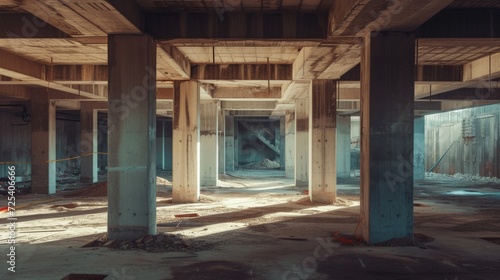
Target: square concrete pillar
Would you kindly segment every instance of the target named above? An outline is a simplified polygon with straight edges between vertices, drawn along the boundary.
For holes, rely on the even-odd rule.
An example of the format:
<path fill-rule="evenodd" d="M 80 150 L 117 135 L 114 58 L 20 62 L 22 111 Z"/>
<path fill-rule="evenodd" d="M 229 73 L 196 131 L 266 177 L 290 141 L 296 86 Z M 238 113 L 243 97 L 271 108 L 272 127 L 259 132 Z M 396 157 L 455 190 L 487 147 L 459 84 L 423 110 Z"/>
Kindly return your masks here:
<path fill-rule="evenodd" d="M 350 151 L 351 145 L 351 125 L 350 116 L 337 116 L 337 137 L 336 141 L 337 167 L 337 178 L 349 178 L 351 169 L 351 155 Z"/>
<path fill-rule="evenodd" d="M 200 194 L 200 97 L 199 82 L 189 81 L 183 82 L 174 82 L 174 101 L 173 134 L 173 191 L 172 198 L 174 203 L 189 203 L 198 201 Z"/>
<path fill-rule="evenodd" d="M 281 170 L 285 170 L 286 166 L 286 129 L 285 121 L 286 116 L 280 116 L 279 127 L 279 135 L 277 136 L 279 141 L 277 147 L 280 151 L 280 168 Z"/>
<path fill-rule="evenodd" d="M 219 173 L 224 174 L 225 174 L 225 121 L 225 113 L 223 109 L 221 108 L 221 104 L 219 101 L 218 110 L 218 146 L 219 146 L 218 151 L 219 151 L 218 156 L 219 169 Z"/>
<path fill-rule="evenodd" d="M 201 102 L 200 119 L 200 186 L 216 186 L 218 182 L 218 175 L 219 171 L 218 164 L 219 148 L 218 141 L 219 137 L 218 132 L 218 101 L 214 100 L 205 100 Z"/>
<path fill-rule="evenodd" d="M 49 100 L 48 94 L 45 89 L 36 89 L 31 95 L 31 150 L 31 189 L 32 193 L 47 194 L 54 194 L 56 190 L 56 111 L 55 102 Z"/>
<path fill-rule="evenodd" d="M 413 176 L 414 180 L 421 180 L 425 179 L 425 117 L 415 117 L 414 122 L 414 142 L 413 161 L 413 165 L 414 175 Z"/>
<path fill-rule="evenodd" d="M 286 147 L 285 152 L 285 178 L 294 178 L 295 174 L 295 152 L 296 154 L 295 147 L 295 111 L 287 111 L 285 118 L 285 143 Z"/>
<path fill-rule="evenodd" d="M 295 154 L 295 183 L 296 187 L 307 187 L 309 184 L 308 178 L 309 168 L 309 118 L 309 102 L 307 98 L 303 99 L 298 99 L 295 104 L 296 108 L 295 113 L 295 147 L 296 145 Z"/>
<path fill-rule="evenodd" d="M 128 35 L 110 34 L 108 38 L 109 91 L 108 98 L 108 239 L 133 240 L 147 234 L 156 234 L 156 113 L 156 44 L 151 37 L 144 35 Z"/>
<path fill-rule="evenodd" d="M 309 100 L 309 192 L 310 198 L 312 202 L 321 203 L 332 203 L 336 201 L 336 158 L 335 153 L 336 143 L 336 86 L 334 81 L 330 80 L 312 80 L 311 85 Z"/>
<path fill-rule="evenodd" d="M 234 171 L 235 169 L 235 151 L 236 151 L 235 147 L 234 134 L 235 126 L 234 121 L 234 117 L 230 115 L 226 115 L 225 118 L 225 163 L 226 171 Z"/>
<path fill-rule="evenodd" d="M 94 110 L 92 102 L 81 102 L 80 117 L 81 115 L 81 138 L 80 142 L 81 166 L 80 181 L 86 183 L 96 183 L 98 180 L 98 130 L 97 123 L 98 119 L 97 110 Z"/>
<path fill-rule="evenodd" d="M 413 238 L 413 162 L 414 105 L 415 36 L 411 33 L 392 32 L 380 32 L 366 36 L 362 52 L 361 67 L 361 200 L 362 232 L 363 237 L 369 244 L 374 244 L 395 238 Z"/>

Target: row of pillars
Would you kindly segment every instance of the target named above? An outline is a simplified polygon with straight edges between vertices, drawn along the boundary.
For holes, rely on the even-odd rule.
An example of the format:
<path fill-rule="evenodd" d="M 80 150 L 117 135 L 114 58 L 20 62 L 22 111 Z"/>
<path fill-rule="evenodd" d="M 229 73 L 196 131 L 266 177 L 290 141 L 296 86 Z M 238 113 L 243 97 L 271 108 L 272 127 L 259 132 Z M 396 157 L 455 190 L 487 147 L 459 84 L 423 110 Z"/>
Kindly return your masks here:
<path fill-rule="evenodd" d="M 414 128 L 413 118 L 414 92 L 414 35 L 410 33 L 382 32 L 365 38 L 361 62 L 361 214 L 362 236 L 371 244 L 398 237 L 413 237 L 413 171 L 412 167 Z M 156 43 L 148 35 L 108 35 L 109 91 L 108 100 L 108 234 L 111 239 L 133 239 L 143 235 L 156 233 Z M 230 169 L 235 160 L 223 160 L 236 145 L 229 129 L 222 135 L 220 127 L 234 127 L 229 118 L 224 118 L 216 102 L 201 103 L 199 83 L 192 81 L 174 82 L 173 151 L 173 202 L 196 202 L 199 198 L 201 184 L 215 185 L 218 179 L 211 174 Z M 313 80 L 310 84 L 309 98 L 296 101 L 296 110 L 284 122 L 282 135 L 290 144 L 281 153 L 295 159 L 294 163 L 284 162 L 286 176 L 295 178 L 296 186 L 308 186 L 311 201 L 330 203 L 336 201 L 336 141 L 341 141 L 343 149 L 350 149 L 350 139 L 337 139 L 337 134 L 348 135 L 345 125 L 335 127 L 348 120 L 337 120 L 336 83 L 331 80 Z M 46 94 L 41 93 L 32 98 L 33 122 L 32 180 L 34 192 L 55 193 L 55 107 Z M 82 143 L 88 143 L 82 153 L 96 154 L 96 112 L 82 105 Z M 82 158 L 82 179 L 92 182 L 97 181 L 96 156 L 87 156 Z M 344 174 L 351 168 L 340 168 Z M 200 162 L 200 150 L 204 155 Z"/>

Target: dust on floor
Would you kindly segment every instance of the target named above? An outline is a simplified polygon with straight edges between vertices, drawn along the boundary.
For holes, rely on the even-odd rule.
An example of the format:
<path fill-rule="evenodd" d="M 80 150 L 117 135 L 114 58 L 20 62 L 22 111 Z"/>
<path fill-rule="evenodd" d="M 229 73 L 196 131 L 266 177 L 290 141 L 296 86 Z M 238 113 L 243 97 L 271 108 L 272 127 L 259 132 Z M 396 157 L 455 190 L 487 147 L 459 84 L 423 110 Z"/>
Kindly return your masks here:
<path fill-rule="evenodd" d="M 195 244 L 209 244 L 207 248 L 196 250 L 164 250 L 153 252 L 127 246 L 103 246 L 82 248 L 82 246 L 103 237 L 107 230 L 107 194 L 82 197 L 59 194 L 50 196 L 30 195 L 19 197 L 18 203 L 25 206 L 16 211 L 18 222 L 15 278 L 5 269 L 0 274 L 0 279 L 61 279 L 70 274 L 92 274 L 109 275 L 109 279 L 352 279 L 496 279 L 500 271 L 500 245 L 490 241 L 500 237 L 500 187 L 490 182 L 469 184 L 427 179 L 415 185 L 415 232 L 434 239 L 423 246 L 345 246 L 332 241 L 332 233 L 354 234 L 359 223 L 359 182 L 350 180 L 348 185 L 337 185 L 340 201 L 337 205 L 311 204 L 302 189 L 294 188 L 292 180 L 280 177 L 277 170 L 270 176 L 261 176 L 265 171 L 239 171 L 223 178 L 218 187 L 203 188 L 200 203 L 186 204 L 171 204 L 171 185 L 157 189 L 157 214 L 158 232 L 173 240 Z M 471 195 L 469 191 L 457 194 L 460 190 L 476 191 L 484 195 Z M 7 245 L 1 244 L 0 250 L 6 253 Z M 8 221 L 3 218 L 1 222 L 5 228 Z"/>

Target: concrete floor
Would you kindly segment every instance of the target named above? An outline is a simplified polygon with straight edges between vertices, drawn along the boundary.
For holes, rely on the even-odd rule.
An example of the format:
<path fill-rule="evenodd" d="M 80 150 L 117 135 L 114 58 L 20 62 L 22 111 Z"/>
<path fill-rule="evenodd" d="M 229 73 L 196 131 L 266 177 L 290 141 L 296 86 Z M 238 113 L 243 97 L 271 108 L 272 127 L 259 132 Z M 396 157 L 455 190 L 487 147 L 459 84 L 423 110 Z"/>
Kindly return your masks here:
<path fill-rule="evenodd" d="M 293 181 L 282 177 L 281 171 L 269 172 L 246 170 L 222 176 L 219 186 L 203 189 L 201 203 L 179 205 L 171 204 L 171 188 L 159 187 L 157 219 L 159 232 L 183 234 L 191 240 L 201 240 L 213 245 L 211 250 L 199 251 L 194 254 L 181 252 L 154 253 L 132 250 L 118 250 L 107 248 L 80 248 L 85 244 L 103 235 L 106 231 L 106 197 L 70 198 L 61 196 L 26 195 L 18 198 L 19 205 L 32 205 L 18 210 L 18 237 L 16 274 L 7 273 L 6 266 L 0 273 L 0 279 L 61 279 L 69 274 L 98 274 L 109 275 L 107 279 L 348 279 L 497 279 L 500 272 L 500 245 L 480 238 L 489 237 L 500 238 L 500 183 L 462 181 L 452 178 L 434 178 L 417 182 L 415 190 L 415 231 L 436 239 L 422 247 L 404 247 L 344 246 L 331 242 L 332 231 L 353 234 L 359 221 L 359 177 L 339 181 L 338 192 L 343 201 L 351 205 L 312 205 L 300 189 L 293 188 Z M 198 212 L 199 217 L 178 219 L 173 214 Z M 54 207 L 49 206 L 76 202 L 76 208 Z M 7 245 L 1 243 L 0 252 L 7 252 Z M 6 219 L 1 219 L 2 226 L 6 228 Z M 285 238 L 297 238 L 306 240 L 289 240 Z M 169 173 L 159 173 L 168 178 Z"/>

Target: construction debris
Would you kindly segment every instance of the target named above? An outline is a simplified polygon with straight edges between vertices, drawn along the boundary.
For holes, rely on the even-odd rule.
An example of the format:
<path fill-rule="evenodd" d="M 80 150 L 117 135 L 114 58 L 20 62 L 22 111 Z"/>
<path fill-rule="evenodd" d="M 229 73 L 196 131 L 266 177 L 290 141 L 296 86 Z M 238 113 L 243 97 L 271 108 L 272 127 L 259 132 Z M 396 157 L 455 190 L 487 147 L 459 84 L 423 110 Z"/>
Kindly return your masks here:
<path fill-rule="evenodd" d="M 215 245 L 199 240 L 191 240 L 185 239 L 181 234 L 172 234 L 160 233 L 156 235 L 145 235 L 133 241 L 125 240 L 109 240 L 107 234 L 81 247 L 83 248 L 94 247 L 105 247 L 122 250 L 137 249 L 144 250 L 148 252 L 193 252 L 213 249 Z"/>
<path fill-rule="evenodd" d="M 280 164 L 277 162 L 266 158 L 262 160 L 262 161 L 254 163 L 247 164 L 241 167 L 248 169 L 275 169 L 280 168 Z"/>

